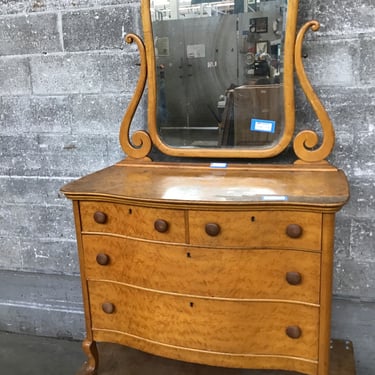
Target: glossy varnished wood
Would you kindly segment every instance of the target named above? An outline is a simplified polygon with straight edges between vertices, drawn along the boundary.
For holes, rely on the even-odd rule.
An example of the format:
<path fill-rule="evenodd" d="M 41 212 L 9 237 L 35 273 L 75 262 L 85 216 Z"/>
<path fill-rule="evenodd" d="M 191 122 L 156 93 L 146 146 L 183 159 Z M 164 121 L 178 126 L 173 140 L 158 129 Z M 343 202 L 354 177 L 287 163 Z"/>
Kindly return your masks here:
<path fill-rule="evenodd" d="M 235 355 L 261 355 L 265 358 L 286 357 L 295 360 L 318 361 L 318 319 L 319 311 L 317 307 L 278 301 L 235 301 L 227 299 L 209 298 L 175 295 L 162 292 L 156 292 L 108 282 L 89 281 L 89 290 L 91 305 L 92 324 L 94 336 L 98 341 L 102 340 L 101 332 L 105 332 L 105 337 L 112 335 L 112 341 L 118 341 L 128 345 L 136 337 L 151 352 L 158 354 L 160 347 L 174 347 L 189 358 L 189 352 L 194 351 L 201 354 L 203 359 L 206 353 L 224 353 Z M 287 327 L 298 325 L 304 334 L 297 340 L 287 335 Z M 115 312 L 107 313 L 102 310 L 102 300 L 115 305 Z"/>
<path fill-rule="evenodd" d="M 80 209 L 82 220 L 82 233 L 94 232 L 103 233 L 110 233 L 152 240 L 185 243 L 185 215 L 183 210 L 174 210 L 135 206 L 123 204 L 115 204 L 97 201 L 91 202 L 80 202 Z M 163 220 L 169 223 L 168 230 L 163 232 L 156 230 L 155 223 L 158 220 Z M 106 214 L 107 219 L 105 223 L 99 223 L 95 221 L 94 216 L 98 210 Z"/>
<path fill-rule="evenodd" d="M 166 206 L 179 202 L 182 209 L 184 202 L 191 208 L 198 202 L 200 209 L 206 203 L 219 202 L 218 209 L 226 210 L 226 205 L 230 204 L 241 209 L 249 205 L 261 203 L 262 210 L 273 209 L 278 206 L 292 208 L 296 206 L 314 207 L 319 206 L 321 210 L 335 212 L 348 200 L 349 194 L 347 179 L 343 172 L 332 167 L 322 166 L 289 165 L 283 166 L 229 165 L 225 168 L 214 168 L 207 164 L 180 164 L 146 163 L 138 164 L 121 163 L 82 178 L 64 186 L 62 190 L 68 197 L 74 200 L 83 197 L 87 200 L 98 197 L 102 200 L 137 202 L 151 202 L 155 205 L 161 203 Z"/>
<path fill-rule="evenodd" d="M 283 369 L 311 375 L 328 375 L 329 361 L 329 336 L 334 224 L 334 215 L 348 199 L 348 188 L 344 174 L 332 167 L 230 165 L 220 169 L 207 165 L 182 164 L 178 165 L 148 163 L 138 164 L 121 163 L 85 177 L 64 187 L 63 191 L 74 203 L 87 331 L 84 349 L 88 357 L 87 374 L 93 374 L 98 365 L 95 342 L 107 341 L 122 344 L 150 353 L 174 359 L 217 366 L 262 369 Z"/>
<path fill-rule="evenodd" d="M 279 248 L 320 251 L 321 239 L 321 223 L 322 217 L 320 213 L 299 212 L 297 216 L 295 211 L 255 211 L 250 210 L 238 211 L 232 211 L 228 209 L 226 212 L 189 210 L 189 228 L 190 234 L 189 239 L 191 244 L 219 247 L 221 246 L 234 248 L 238 247 L 255 248 Z M 215 223 L 221 228 L 219 233 L 215 236 L 207 235 L 205 228 L 205 223 Z M 302 229 L 300 237 L 292 237 L 288 235 L 287 228 L 291 225 L 299 225 Z"/>
<path fill-rule="evenodd" d="M 188 295 L 237 299 L 273 299 L 295 301 L 293 302 L 319 305 L 320 279 L 320 266 L 321 258 L 320 254 L 314 252 L 275 250 L 235 250 L 225 249 L 215 250 L 214 255 L 212 248 L 185 246 L 178 246 L 145 242 L 139 242 L 133 239 L 119 238 L 111 236 L 83 235 L 84 258 L 86 277 L 90 280 L 109 280 L 154 290 Z M 287 272 L 299 272 L 302 281 L 297 285 L 288 284 Z M 109 263 L 103 266 L 97 262 L 97 255 L 103 253 L 109 257 Z"/>

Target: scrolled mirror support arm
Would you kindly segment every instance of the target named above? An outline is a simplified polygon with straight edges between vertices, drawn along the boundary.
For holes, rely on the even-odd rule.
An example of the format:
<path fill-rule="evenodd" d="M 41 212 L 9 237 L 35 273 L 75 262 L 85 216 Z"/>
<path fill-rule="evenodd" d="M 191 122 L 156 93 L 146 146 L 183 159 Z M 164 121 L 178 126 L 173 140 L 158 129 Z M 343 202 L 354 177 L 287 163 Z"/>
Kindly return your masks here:
<path fill-rule="evenodd" d="M 305 34 L 310 29 L 315 32 L 319 30 L 320 26 L 319 21 L 313 20 L 304 24 L 297 35 L 295 46 L 295 70 L 301 86 L 307 98 L 315 112 L 321 124 L 323 132 L 322 144 L 317 148 L 319 140 L 317 133 L 311 130 L 304 130 L 297 134 L 293 142 L 294 151 L 300 161 L 312 163 L 317 162 L 323 162 L 326 157 L 330 154 L 334 146 L 335 138 L 335 134 L 333 126 L 328 114 L 314 90 L 306 74 L 302 60 L 302 47 Z"/>
<path fill-rule="evenodd" d="M 147 156 L 150 152 L 152 147 L 152 142 L 148 133 L 145 130 L 137 131 L 132 135 L 132 139 L 130 141 L 130 126 L 136 110 L 138 106 L 144 91 L 147 77 L 146 49 L 143 40 L 138 35 L 129 33 L 124 38 L 127 43 L 131 43 L 136 42 L 140 56 L 140 72 L 135 91 L 125 114 L 121 123 L 119 138 L 121 146 L 124 152 L 129 158 L 138 159 L 148 159 Z"/>

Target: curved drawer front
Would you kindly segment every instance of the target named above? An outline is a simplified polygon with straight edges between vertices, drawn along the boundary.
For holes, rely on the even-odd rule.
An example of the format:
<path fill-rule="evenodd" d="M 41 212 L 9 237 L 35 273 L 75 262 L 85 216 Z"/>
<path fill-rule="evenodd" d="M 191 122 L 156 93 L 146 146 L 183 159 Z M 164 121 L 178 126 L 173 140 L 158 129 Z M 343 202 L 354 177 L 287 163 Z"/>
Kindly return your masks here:
<path fill-rule="evenodd" d="M 162 241 L 183 243 L 186 241 L 185 234 L 185 218 L 184 211 L 142 207 L 102 202 L 93 202 L 80 202 L 80 209 L 82 225 L 82 232 L 104 232 L 158 241 Z"/>
<path fill-rule="evenodd" d="M 89 290 L 93 330 L 115 331 L 169 345 L 193 349 L 236 354 L 250 353 L 259 355 L 266 354 L 300 357 L 313 360 L 317 360 L 318 320 L 318 308 L 287 303 L 255 302 L 238 302 L 166 295 L 105 282 L 89 281 Z"/>
<path fill-rule="evenodd" d="M 109 236 L 83 235 L 83 243 L 86 274 L 86 278 L 100 280 L 112 280 L 151 289 L 176 293 L 200 296 L 246 299 L 271 299 L 300 301 L 304 303 L 319 304 L 320 272 L 320 254 L 311 252 L 276 250 L 215 250 L 208 248 L 200 248 L 166 245 L 161 246 L 157 244 L 128 239 L 117 238 Z"/>
<path fill-rule="evenodd" d="M 249 248 L 285 248 L 307 250 L 320 251 L 321 247 L 321 225 L 322 215 L 319 213 L 314 213 L 287 211 L 241 211 L 227 212 L 205 211 L 192 211 L 189 211 L 189 231 L 190 243 L 195 245 L 212 246 L 246 247 Z"/>

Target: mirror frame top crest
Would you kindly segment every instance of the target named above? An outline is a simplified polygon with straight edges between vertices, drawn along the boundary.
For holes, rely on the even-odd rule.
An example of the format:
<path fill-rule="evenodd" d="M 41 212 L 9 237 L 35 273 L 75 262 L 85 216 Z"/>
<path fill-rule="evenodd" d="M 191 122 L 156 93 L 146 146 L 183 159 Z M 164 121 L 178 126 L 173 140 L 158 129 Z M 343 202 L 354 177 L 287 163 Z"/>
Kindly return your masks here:
<path fill-rule="evenodd" d="M 284 42 L 284 60 L 283 83 L 284 130 L 277 143 L 261 148 L 230 147 L 206 148 L 202 147 L 190 148 L 174 147 L 164 143 L 158 131 L 157 120 L 157 90 L 156 59 L 150 7 L 150 0 L 141 0 L 141 14 L 143 30 L 143 39 L 138 35 L 130 33 L 125 36 L 125 42 L 130 43 L 136 42 L 139 51 L 140 59 L 140 73 L 135 91 L 121 124 L 120 133 L 120 143 L 128 159 L 143 160 L 150 160 L 148 156 L 154 144 L 164 154 L 175 157 L 216 158 L 233 158 L 254 159 L 276 157 L 293 141 L 294 151 L 300 162 L 311 163 L 322 163 L 333 149 L 335 136 L 333 127 L 329 117 L 314 90 L 305 72 L 302 60 L 302 47 L 304 36 L 308 30 L 317 31 L 320 26 L 318 22 L 314 20 L 308 22 L 303 25 L 297 34 L 297 20 L 299 4 L 299 0 L 288 0 L 288 6 Z M 314 110 L 322 126 L 322 134 L 319 138 L 317 133 L 309 129 L 303 130 L 294 136 L 295 124 L 294 71 L 296 73 L 303 91 Z M 147 129 L 135 131 L 130 137 L 130 128 L 133 117 L 144 92 L 147 83 L 148 88 L 147 121 Z"/>

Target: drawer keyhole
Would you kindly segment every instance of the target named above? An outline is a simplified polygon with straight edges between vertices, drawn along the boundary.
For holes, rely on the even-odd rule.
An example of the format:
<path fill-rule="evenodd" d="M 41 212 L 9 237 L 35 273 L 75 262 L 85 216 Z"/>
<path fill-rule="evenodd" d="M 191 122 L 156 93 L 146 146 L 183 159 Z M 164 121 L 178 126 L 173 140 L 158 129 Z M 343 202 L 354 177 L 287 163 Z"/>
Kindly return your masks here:
<path fill-rule="evenodd" d="M 108 218 L 106 213 L 105 213 L 101 211 L 96 211 L 94 214 L 94 219 L 96 223 L 100 224 L 104 224 L 106 223 Z"/>

